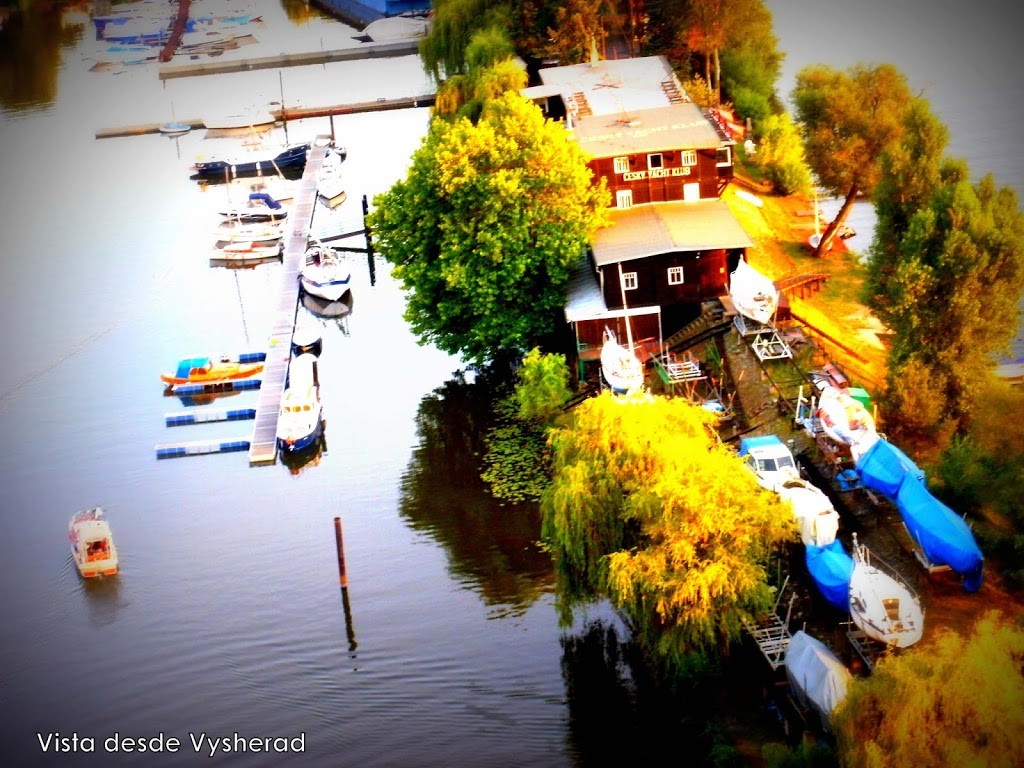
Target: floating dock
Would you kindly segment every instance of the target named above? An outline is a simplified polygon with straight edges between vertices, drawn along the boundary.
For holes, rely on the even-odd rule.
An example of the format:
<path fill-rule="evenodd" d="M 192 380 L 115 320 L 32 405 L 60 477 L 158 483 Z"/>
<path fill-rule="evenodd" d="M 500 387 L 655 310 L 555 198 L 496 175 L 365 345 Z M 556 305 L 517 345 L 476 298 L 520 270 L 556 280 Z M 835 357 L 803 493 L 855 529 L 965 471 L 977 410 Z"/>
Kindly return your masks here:
<path fill-rule="evenodd" d="M 291 357 L 291 345 L 299 299 L 299 274 L 304 261 L 312 219 L 317 200 L 317 177 L 327 152 L 330 140 L 328 136 L 318 136 L 313 142 L 302 177 L 293 197 L 292 210 L 288 222 L 277 303 L 273 310 L 273 317 L 251 444 L 248 448 L 250 465 L 275 463 L 277 458 L 277 429 L 280 406 Z"/>
<path fill-rule="evenodd" d="M 244 409 L 224 410 L 209 410 L 205 411 L 172 413 L 165 416 L 165 423 L 167 427 L 206 423 L 255 419 L 256 411 L 253 407 Z"/>
<path fill-rule="evenodd" d="M 204 455 L 214 453 L 245 451 L 250 447 L 250 441 L 243 439 L 233 440 L 209 440 L 157 445 L 155 450 L 157 459 L 177 458 L 194 455 Z"/>

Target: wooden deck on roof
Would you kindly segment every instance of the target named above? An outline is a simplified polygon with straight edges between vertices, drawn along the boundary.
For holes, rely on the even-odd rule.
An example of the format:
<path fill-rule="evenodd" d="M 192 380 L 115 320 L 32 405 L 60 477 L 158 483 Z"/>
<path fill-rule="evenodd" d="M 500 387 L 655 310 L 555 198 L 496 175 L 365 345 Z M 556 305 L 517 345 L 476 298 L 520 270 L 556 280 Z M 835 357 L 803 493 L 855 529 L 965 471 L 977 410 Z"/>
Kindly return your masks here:
<path fill-rule="evenodd" d="M 277 457 L 277 430 L 280 407 L 291 357 L 291 348 L 299 297 L 299 273 L 302 267 L 317 197 L 317 176 L 327 152 L 329 137 L 319 136 L 312 144 L 302 177 L 294 194 L 285 241 L 279 291 L 269 338 L 249 453 L 249 464 L 275 464 Z"/>

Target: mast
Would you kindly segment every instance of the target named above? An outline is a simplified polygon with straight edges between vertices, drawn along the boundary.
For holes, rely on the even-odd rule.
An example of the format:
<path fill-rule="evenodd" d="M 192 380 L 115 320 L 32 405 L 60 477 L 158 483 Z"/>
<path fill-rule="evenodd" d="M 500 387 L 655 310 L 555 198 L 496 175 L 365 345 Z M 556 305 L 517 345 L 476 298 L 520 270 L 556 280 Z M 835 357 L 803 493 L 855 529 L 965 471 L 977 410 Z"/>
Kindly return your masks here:
<path fill-rule="evenodd" d="M 628 306 L 625 295 L 625 291 L 623 281 L 623 274 L 621 262 L 617 262 L 617 266 L 620 286 L 620 292 L 623 304 L 623 308 L 625 313 L 624 317 L 626 328 L 628 348 L 631 353 L 633 352 L 633 342 L 628 311 Z"/>

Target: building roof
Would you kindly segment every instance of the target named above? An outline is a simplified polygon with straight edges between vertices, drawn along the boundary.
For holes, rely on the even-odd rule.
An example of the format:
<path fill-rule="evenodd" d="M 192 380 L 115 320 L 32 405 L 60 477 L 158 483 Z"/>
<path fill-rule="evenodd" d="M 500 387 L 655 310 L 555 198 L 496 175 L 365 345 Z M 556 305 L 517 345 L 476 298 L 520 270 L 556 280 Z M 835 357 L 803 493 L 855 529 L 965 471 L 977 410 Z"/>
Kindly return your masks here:
<path fill-rule="evenodd" d="M 581 148 L 593 157 L 612 157 L 638 153 L 654 152 L 677 149 L 693 149 L 716 148 L 722 145 L 722 139 L 697 106 L 689 101 L 651 109 L 635 110 L 615 115 L 597 115 L 578 117 L 574 123 L 574 136 Z"/>
<path fill-rule="evenodd" d="M 610 226 L 598 230 L 592 242 L 595 264 L 599 266 L 672 252 L 710 250 L 724 248 L 748 248 L 755 245 L 724 202 L 718 198 L 687 202 L 681 201 L 638 206 L 624 209 L 609 209 Z"/>
<path fill-rule="evenodd" d="M 545 68 L 538 70 L 542 84 L 556 86 L 569 103 L 571 97 L 582 94 L 592 115 L 618 115 L 625 111 L 642 110 L 666 106 L 673 103 L 668 92 L 674 89 L 676 99 L 687 99 L 685 92 L 664 56 L 651 56 Z M 669 91 L 662 84 L 671 83 Z"/>

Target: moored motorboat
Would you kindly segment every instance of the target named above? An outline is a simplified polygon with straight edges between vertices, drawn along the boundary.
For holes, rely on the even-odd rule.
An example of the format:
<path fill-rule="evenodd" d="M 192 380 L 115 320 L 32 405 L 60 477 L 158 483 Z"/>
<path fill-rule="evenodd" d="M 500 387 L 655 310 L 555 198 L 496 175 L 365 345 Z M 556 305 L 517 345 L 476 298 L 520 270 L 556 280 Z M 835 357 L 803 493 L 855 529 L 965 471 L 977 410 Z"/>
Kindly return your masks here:
<path fill-rule="evenodd" d="M 644 366 L 632 351 L 619 344 L 614 331 L 609 328 L 604 328 L 604 339 L 600 355 L 601 363 L 601 372 L 608 385 L 615 394 L 626 394 L 640 390 L 644 383 Z"/>
<path fill-rule="evenodd" d="M 217 360 L 207 357 L 180 359 L 174 373 L 165 373 L 160 375 L 161 380 L 167 385 L 172 386 L 196 383 L 218 383 L 248 378 L 262 371 L 264 366 L 263 361 L 242 362 L 225 358 Z"/>
<path fill-rule="evenodd" d="M 100 507 L 94 507 L 75 513 L 69 524 L 69 537 L 72 557 L 81 576 L 85 578 L 91 578 L 103 575 L 115 575 L 118 571 L 118 556 L 109 525 Z"/>
<path fill-rule="evenodd" d="M 273 222 L 261 222 L 246 224 L 232 222 L 221 226 L 214 231 L 215 241 L 219 247 L 233 243 L 251 242 L 264 244 L 277 242 L 282 239 L 284 233 L 281 225 Z"/>
<path fill-rule="evenodd" d="M 284 247 L 283 242 L 279 240 L 268 242 L 242 241 L 227 243 L 213 250 L 210 257 L 211 266 L 234 265 L 252 265 L 282 258 Z"/>
<path fill-rule="evenodd" d="M 192 167 L 194 179 L 205 179 L 219 181 L 229 178 L 262 174 L 275 174 L 287 169 L 304 167 L 311 145 L 310 141 L 292 145 L 278 152 L 274 153 L 250 150 L 240 154 L 212 160 L 197 159 Z"/>
<path fill-rule="evenodd" d="M 305 263 L 300 272 L 300 280 L 303 291 L 331 302 L 339 300 L 351 287 L 351 268 L 336 250 L 322 243 L 317 242 L 308 247 L 305 253 Z"/>
<path fill-rule="evenodd" d="M 230 206 L 222 209 L 218 212 L 224 219 L 231 222 L 244 223 L 269 222 L 282 222 L 288 217 L 288 209 L 280 202 L 267 193 L 254 192 L 249 194 L 245 204 L 238 206 Z"/>
<path fill-rule="evenodd" d="M 317 177 L 317 188 L 318 194 L 329 207 L 333 208 L 342 203 L 347 197 L 342 168 L 342 164 L 346 156 L 344 150 L 330 149 L 326 155 Z"/>
<path fill-rule="evenodd" d="M 254 108 L 234 114 L 219 114 L 202 117 L 203 125 L 208 129 L 227 129 L 246 128 L 264 125 L 273 124 L 277 118 L 267 110 Z"/>
<path fill-rule="evenodd" d="M 292 359 L 289 366 L 288 383 L 282 398 L 276 435 L 279 447 L 286 452 L 300 451 L 313 445 L 322 432 L 322 408 L 316 367 L 317 363 L 315 355 L 305 353 Z"/>

